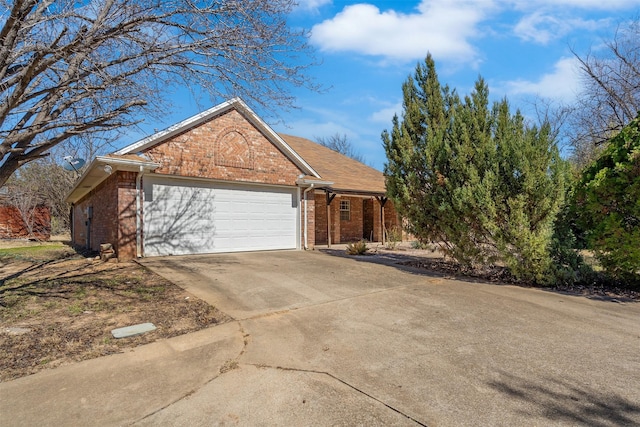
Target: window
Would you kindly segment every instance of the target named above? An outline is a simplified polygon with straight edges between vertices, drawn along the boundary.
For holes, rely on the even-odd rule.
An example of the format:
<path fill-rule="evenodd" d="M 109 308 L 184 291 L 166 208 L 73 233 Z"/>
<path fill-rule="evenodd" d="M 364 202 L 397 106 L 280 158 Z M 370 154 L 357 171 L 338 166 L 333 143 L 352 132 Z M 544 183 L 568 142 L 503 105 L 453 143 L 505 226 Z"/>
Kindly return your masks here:
<path fill-rule="evenodd" d="M 350 200 L 340 200 L 340 220 L 343 221 L 349 221 L 350 219 Z"/>

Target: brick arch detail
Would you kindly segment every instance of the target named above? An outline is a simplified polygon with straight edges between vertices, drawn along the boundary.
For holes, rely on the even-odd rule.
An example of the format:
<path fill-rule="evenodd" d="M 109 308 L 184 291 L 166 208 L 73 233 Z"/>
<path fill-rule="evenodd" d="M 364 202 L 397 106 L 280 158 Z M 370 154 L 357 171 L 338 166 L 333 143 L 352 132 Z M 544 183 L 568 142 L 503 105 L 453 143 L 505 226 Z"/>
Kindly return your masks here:
<path fill-rule="evenodd" d="M 253 149 L 250 143 L 240 130 L 236 127 L 230 127 L 222 130 L 215 142 L 215 155 L 214 157 L 215 165 L 222 166 L 253 170 L 255 167 Z"/>

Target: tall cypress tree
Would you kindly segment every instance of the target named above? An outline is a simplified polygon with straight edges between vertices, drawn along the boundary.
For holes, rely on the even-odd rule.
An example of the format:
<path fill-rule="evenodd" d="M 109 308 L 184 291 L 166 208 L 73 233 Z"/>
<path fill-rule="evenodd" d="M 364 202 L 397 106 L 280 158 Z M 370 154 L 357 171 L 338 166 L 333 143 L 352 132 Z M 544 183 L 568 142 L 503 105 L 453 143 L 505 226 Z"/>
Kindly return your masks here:
<path fill-rule="evenodd" d="M 503 262 L 518 278 L 542 282 L 550 264 L 549 248 L 553 221 L 563 201 L 564 189 L 563 164 L 547 123 L 540 128 L 526 126 L 520 114 L 511 115 L 507 101 L 502 101 L 489 108 L 489 91 L 483 79 L 479 78 L 472 93 L 463 100 L 453 91 L 439 83 L 432 56 L 428 55 L 403 85 L 403 118 L 394 117 L 392 131 L 383 131 L 382 138 L 388 160 L 385 169 L 388 193 L 407 222 L 408 230 L 421 240 L 437 242 L 445 253 L 465 265 L 474 267 Z"/>

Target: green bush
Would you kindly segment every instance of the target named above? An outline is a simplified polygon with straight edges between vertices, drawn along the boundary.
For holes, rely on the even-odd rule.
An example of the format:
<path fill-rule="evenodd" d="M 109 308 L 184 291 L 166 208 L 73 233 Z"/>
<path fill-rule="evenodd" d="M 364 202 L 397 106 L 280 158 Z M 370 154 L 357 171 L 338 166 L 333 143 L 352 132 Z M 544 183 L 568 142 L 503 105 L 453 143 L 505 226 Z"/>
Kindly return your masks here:
<path fill-rule="evenodd" d="M 421 241 L 419 240 L 415 240 L 411 242 L 411 247 L 412 249 L 425 250 L 429 249 L 433 250 L 433 249 L 430 243 Z"/>
<path fill-rule="evenodd" d="M 622 129 L 620 133 L 610 140 L 605 150 L 593 164 L 586 168 L 576 189 L 575 204 L 579 227 L 583 230 L 588 247 L 593 250 L 596 258 L 607 273 L 616 278 L 636 283 L 640 277 L 640 115 Z"/>

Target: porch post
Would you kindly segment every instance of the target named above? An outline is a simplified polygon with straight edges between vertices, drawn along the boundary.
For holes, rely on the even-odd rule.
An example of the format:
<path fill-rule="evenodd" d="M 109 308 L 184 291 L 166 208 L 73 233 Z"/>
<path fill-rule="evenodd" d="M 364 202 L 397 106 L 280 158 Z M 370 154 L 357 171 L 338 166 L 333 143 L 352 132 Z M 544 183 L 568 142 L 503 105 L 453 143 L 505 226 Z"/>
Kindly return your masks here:
<path fill-rule="evenodd" d="M 328 248 L 332 247 L 331 246 L 331 218 L 330 205 L 333 200 L 336 196 L 336 194 L 334 193 L 330 193 L 329 191 L 325 191 L 326 196 L 326 200 L 327 222 L 327 238 Z"/>
<path fill-rule="evenodd" d="M 380 205 L 381 230 L 382 232 L 382 244 L 384 245 L 386 242 L 385 216 L 384 211 L 384 207 L 388 199 L 387 197 L 383 196 L 376 196 L 376 199 L 379 201 Z"/>

